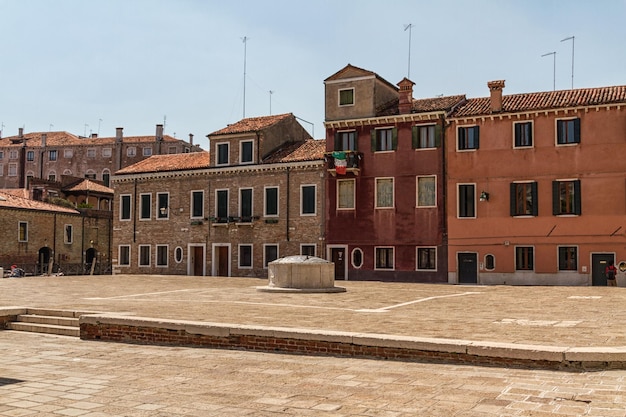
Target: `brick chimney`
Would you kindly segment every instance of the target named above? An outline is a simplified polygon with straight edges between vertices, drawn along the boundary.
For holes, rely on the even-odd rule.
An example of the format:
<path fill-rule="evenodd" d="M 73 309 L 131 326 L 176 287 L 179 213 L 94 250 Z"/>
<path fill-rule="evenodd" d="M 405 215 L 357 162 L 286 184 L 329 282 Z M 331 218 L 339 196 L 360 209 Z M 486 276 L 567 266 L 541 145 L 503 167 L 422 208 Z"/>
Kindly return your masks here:
<path fill-rule="evenodd" d="M 156 127 L 156 141 L 162 141 L 163 139 L 163 125 L 161 124 L 157 124 Z"/>
<path fill-rule="evenodd" d="M 190 133 L 189 136 L 189 141 L 190 145 L 193 145 L 193 139 L 194 135 Z"/>
<path fill-rule="evenodd" d="M 91 136 L 92 139 L 96 139 L 98 136 L 98 134 L 96 133 L 92 133 Z"/>
<path fill-rule="evenodd" d="M 399 103 L 398 108 L 400 114 L 407 114 L 411 113 L 412 109 L 413 101 L 413 89 L 414 83 L 405 77 L 405 78 L 398 83 L 400 89 L 399 94 Z"/>
<path fill-rule="evenodd" d="M 21 140 L 23 137 L 23 128 L 21 127 L 19 128 L 18 129 L 18 136 Z"/>
<path fill-rule="evenodd" d="M 47 141 L 47 135 L 46 133 L 42 133 L 41 136 L 41 147 L 44 148 L 46 147 Z"/>
<path fill-rule="evenodd" d="M 121 143 L 123 140 L 123 129 L 122 127 L 118 127 L 117 129 L 116 127 L 116 143 Z"/>
<path fill-rule="evenodd" d="M 505 86 L 505 80 L 497 80 L 495 81 L 491 81 L 487 83 L 490 90 L 490 105 L 492 113 L 497 113 L 502 111 L 502 91 Z"/>

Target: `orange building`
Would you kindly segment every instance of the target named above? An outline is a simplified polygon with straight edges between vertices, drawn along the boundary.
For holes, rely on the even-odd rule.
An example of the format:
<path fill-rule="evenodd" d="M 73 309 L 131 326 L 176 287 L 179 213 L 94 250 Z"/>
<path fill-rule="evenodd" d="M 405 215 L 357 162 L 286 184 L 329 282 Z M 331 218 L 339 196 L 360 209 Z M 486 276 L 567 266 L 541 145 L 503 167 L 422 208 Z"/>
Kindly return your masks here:
<path fill-rule="evenodd" d="M 446 139 L 448 253 L 448 282 L 454 283 L 537 285 L 605 285 L 604 268 L 610 260 L 622 267 L 617 285 L 626 285 L 626 161 L 622 156 L 626 150 L 626 86 L 620 86 L 522 94 L 503 95 L 504 81 L 488 82 L 491 96 L 467 100 L 447 118 Z"/>

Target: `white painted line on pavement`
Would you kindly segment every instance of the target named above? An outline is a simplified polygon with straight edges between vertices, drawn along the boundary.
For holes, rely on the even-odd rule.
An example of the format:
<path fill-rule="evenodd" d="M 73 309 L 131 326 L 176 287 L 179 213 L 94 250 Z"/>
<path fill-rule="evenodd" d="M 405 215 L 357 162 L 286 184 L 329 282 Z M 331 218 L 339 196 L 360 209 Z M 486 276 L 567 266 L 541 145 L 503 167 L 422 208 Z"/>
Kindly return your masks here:
<path fill-rule="evenodd" d="M 377 309 L 367 309 L 355 310 L 361 312 L 386 312 L 392 309 L 409 305 L 423 302 L 430 301 L 436 299 L 455 297 L 468 295 L 481 294 L 481 292 L 463 292 L 465 293 L 452 294 L 437 296 L 428 297 L 407 302 L 385 307 Z"/>

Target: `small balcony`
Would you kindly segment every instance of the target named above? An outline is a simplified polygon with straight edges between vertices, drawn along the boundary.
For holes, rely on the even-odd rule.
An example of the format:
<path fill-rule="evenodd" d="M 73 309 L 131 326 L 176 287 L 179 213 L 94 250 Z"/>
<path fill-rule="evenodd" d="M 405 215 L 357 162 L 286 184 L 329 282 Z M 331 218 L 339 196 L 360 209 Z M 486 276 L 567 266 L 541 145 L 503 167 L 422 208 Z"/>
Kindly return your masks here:
<path fill-rule="evenodd" d="M 351 172 L 353 175 L 358 176 L 361 168 L 361 162 L 363 158 L 363 154 L 355 151 L 336 151 L 332 152 L 328 152 L 324 153 L 327 171 L 333 176 L 342 175 L 346 175 Z"/>

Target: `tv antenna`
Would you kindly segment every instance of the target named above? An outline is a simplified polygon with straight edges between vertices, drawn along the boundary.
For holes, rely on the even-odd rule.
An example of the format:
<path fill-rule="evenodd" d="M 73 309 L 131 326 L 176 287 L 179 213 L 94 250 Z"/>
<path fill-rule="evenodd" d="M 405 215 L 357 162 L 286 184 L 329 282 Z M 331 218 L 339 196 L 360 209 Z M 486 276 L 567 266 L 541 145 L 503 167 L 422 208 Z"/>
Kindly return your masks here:
<path fill-rule="evenodd" d="M 572 55 L 571 74 L 571 89 L 573 89 L 574 85 L 574 46 L 575 36 L 571 36 L 561 40 L 561 42 L 568 41 L 566 40 L 571 40 L 572 42 Z"/>
<path fill-rule="evenodd" d="M 269 90 L 269 114 L 271 117 L 272 113 L 272 94 L 275 92 L 271 90 Z"/>
<path fill-rule="evenodd" d="M 551 52 L 541 55 L 541 57 L 544 57 L 552 55 L 553 57 L 553 91 L 555 91 L 555 76 L 556 58 L 556 51 Z"/>
<path fill-rule="evenodd" d="M 246 69 L 247 47 L 247 42 L 249 38 L 245 35 L 242 39 L 244 46 L 244 61 L 243 82 L 243 118 L 245 118 L 246 96 Z"/>
<path fill-rule="evenodd" d="M 413 27 L 412 23 L 410 23 L 404 25 L 404 31 L 406 32 L 408 28 L 409 32 L 409 40 L 408 59 L 408 67 L 407 78 L 410 79 L 410 69 L 411 57 L 410 59 L 411 51 L 411 47 L 412 27 Z"/>

